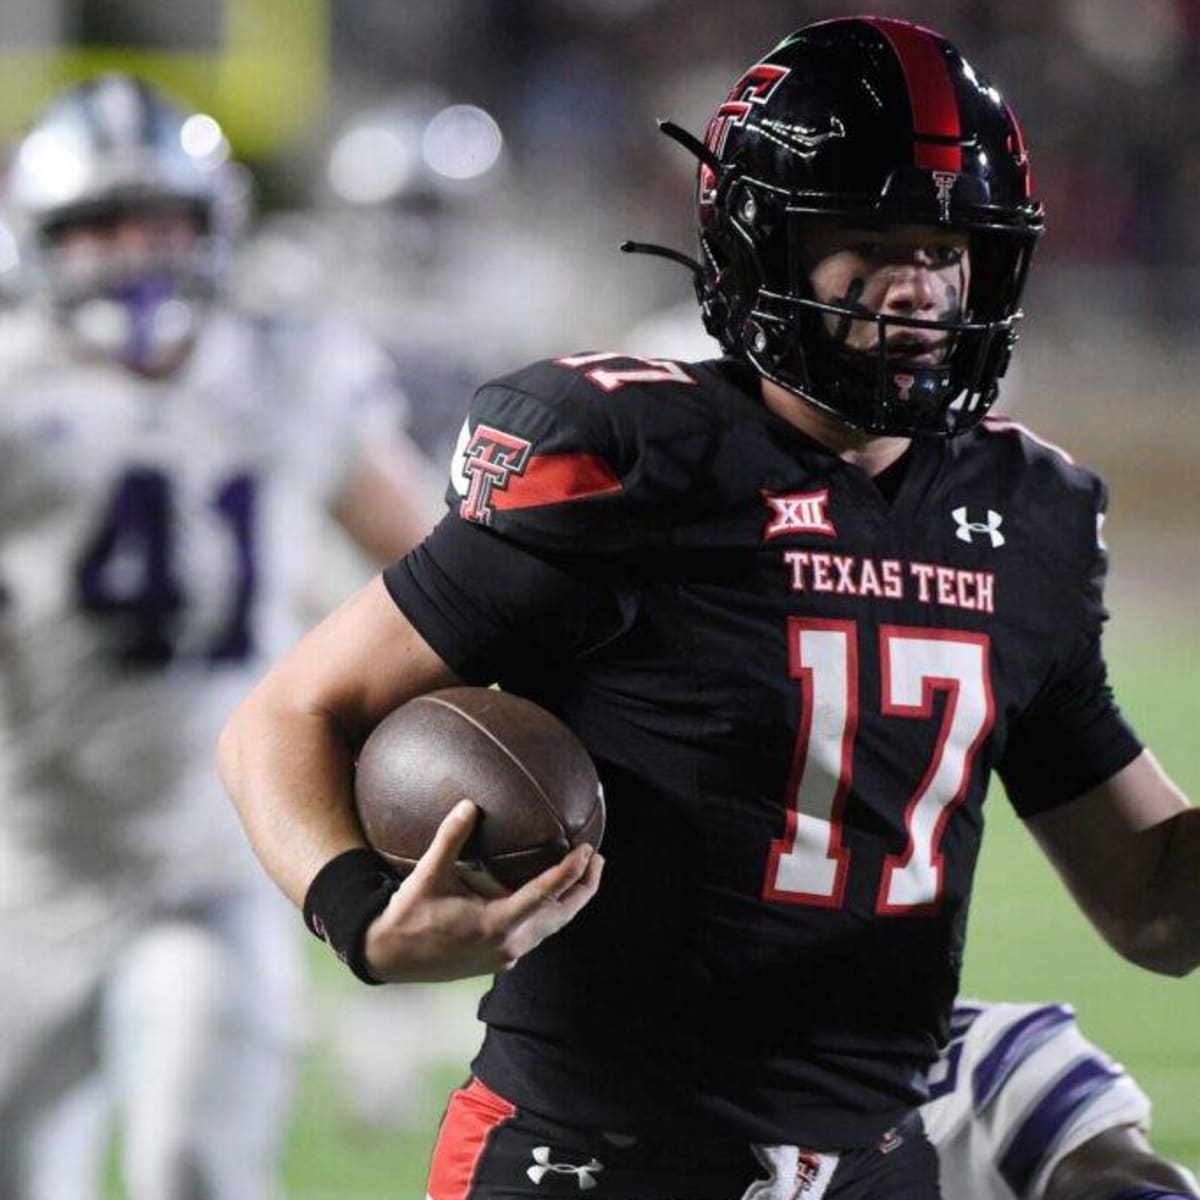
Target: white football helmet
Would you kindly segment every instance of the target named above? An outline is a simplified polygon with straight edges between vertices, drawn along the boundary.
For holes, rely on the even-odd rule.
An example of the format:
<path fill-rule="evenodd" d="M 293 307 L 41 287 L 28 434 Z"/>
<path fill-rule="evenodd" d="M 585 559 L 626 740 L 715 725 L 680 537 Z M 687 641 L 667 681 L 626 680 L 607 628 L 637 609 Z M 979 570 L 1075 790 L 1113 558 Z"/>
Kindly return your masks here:
<path fill-rule="evenodd" d="M 145 81 L 110 73 L 70 89 L 53 101 L 15 149 L 2 190 L 3 217 L 17 240 L 21 291 L 47 302 L 58 319 L 88 345 L 143 371 L 177 359 L 181 348 L 191 341 L 202 313 L 221 280 L 232 244 L 248 216 L 250 189 L 248 173 L 230 160 L 230 146 L 216 121 L 204 114 L 179 111 Z M 190 215 L 196 230 L 183 247 L 163 247 L 150 254 L 92 252 L 81 262 L 62 254 L 62 236 L 74 227 L 102 227 L 104 222 L 165 211 Z"/>

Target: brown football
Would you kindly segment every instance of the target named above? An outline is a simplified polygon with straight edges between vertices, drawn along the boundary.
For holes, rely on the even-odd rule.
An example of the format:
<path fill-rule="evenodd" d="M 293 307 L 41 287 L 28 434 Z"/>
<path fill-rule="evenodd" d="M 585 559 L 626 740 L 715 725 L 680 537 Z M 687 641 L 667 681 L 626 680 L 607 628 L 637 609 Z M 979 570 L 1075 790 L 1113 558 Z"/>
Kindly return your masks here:
<path fill-rule="evenodd" d="M 599 846 L 605 822 L 603 794 L 594 765 L 580 740 L 556 717 L 528 700 L 488 688 L 458 687 L 421 695 L 390 713 L 369 736 L 358 758 L 355 779 L 355 805 L 369 843 L 403 874 L 429 846 L 442 819 L 463 798 L 472 800 L 482 810 L 457 868 L 466 883 L 488 896 L 514 889 L 557 862 L 581 841 Z"/>

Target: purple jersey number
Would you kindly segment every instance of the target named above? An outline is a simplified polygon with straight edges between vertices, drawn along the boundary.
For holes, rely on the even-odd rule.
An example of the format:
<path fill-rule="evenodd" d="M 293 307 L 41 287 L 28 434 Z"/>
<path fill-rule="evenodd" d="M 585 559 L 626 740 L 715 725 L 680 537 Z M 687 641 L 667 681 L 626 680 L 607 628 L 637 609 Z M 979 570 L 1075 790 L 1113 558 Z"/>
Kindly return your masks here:
<path fill-rule="evenodd" d="M 116 657 L 124 665 L 135 668 L 158 668 L 173 660 L 179 621 L 188 599 L 177 578 L 175 559 L 175 507 L 171 480 L 154 468 L 131 468 L 116 482 L 101 522 L 84 549 L 75 571 L 77 600 L 84 611 L 112 619 L 117 631 Z M 251 475 L 236 475 L 223 485 L 212 500 L 212 507 L 225 519 L 231 534 L 236 565 L 235 581 L 229 616 L 204 656 L 211 662 L 243 661 L 254 649 L 250 623 L 257 580 L 255 562 L 256 482 Z"/>

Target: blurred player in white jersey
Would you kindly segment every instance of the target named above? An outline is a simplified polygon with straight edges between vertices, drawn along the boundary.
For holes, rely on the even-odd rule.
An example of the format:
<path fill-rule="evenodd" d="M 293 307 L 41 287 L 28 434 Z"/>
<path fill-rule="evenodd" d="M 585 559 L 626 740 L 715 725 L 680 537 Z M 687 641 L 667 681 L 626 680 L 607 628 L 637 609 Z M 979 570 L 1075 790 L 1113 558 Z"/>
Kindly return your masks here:
<path fill-rule="evenodd" d="M 1067 1006 L 960 1001 L 954 1009 L 951 1039 L 930 1077 L 931 1100 L 921 1109 L 926 1130 L 938 1153 L 944 1200 L 1180 1200 L 1200 1195 L 1191 1174 L 1157 1155 L 1147 1141 L 1151 1103 L 1125 1070 L 1083 1036 Z"/>
<path fill-rule="evenodd" d="M 375 557 L 386 562 L 415 544 L 438 514 L 437 490 L 398 424 L 401 409 L 386 358 L 346 328 L 304 327 L 238 312 L 220 299 L 223 266 L 245 210 L 245 187 L 218 126 L 208 116 L 180 114 L 141 82 L 111 75 L 63 94 L 17 147 L 4 188 L 5 216 L 19 241 L 27 297 L 0 321 L 0 756 L 7 777 L 0 806 L 0 1200 L 88 1200 L 95 1195 L 107 1131 L 120 1124 L 124 1184 L 133 1200 L 262 1200 L 275 1194 L 275 1164 L 289 1093 L 298 981 L 290 915 L 253 863 L 213 773 L 212 746 L 224 716 L 296 632 L 297 597 L 328 511 Z"/>

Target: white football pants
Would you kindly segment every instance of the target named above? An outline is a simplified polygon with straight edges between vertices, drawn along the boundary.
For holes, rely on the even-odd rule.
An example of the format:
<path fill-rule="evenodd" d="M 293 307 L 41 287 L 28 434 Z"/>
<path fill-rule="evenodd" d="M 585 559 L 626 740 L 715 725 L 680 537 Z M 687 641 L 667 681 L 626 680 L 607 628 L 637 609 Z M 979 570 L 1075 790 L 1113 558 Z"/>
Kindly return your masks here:
<path fill-rule="evenodd" d="M 101 1168 L 112 1129 L 119 1133 L 121 1174 L 131 1200 L 273 1200 L 280 1145 L 288 1113 L 299 1021 L 298 925 L 295 914 L 264 881 L 172 912 L 144 913 L 77 890 L 25 912 L 0 914 L 0 1200 L 91 1200 L 99 1196 Z"/>

